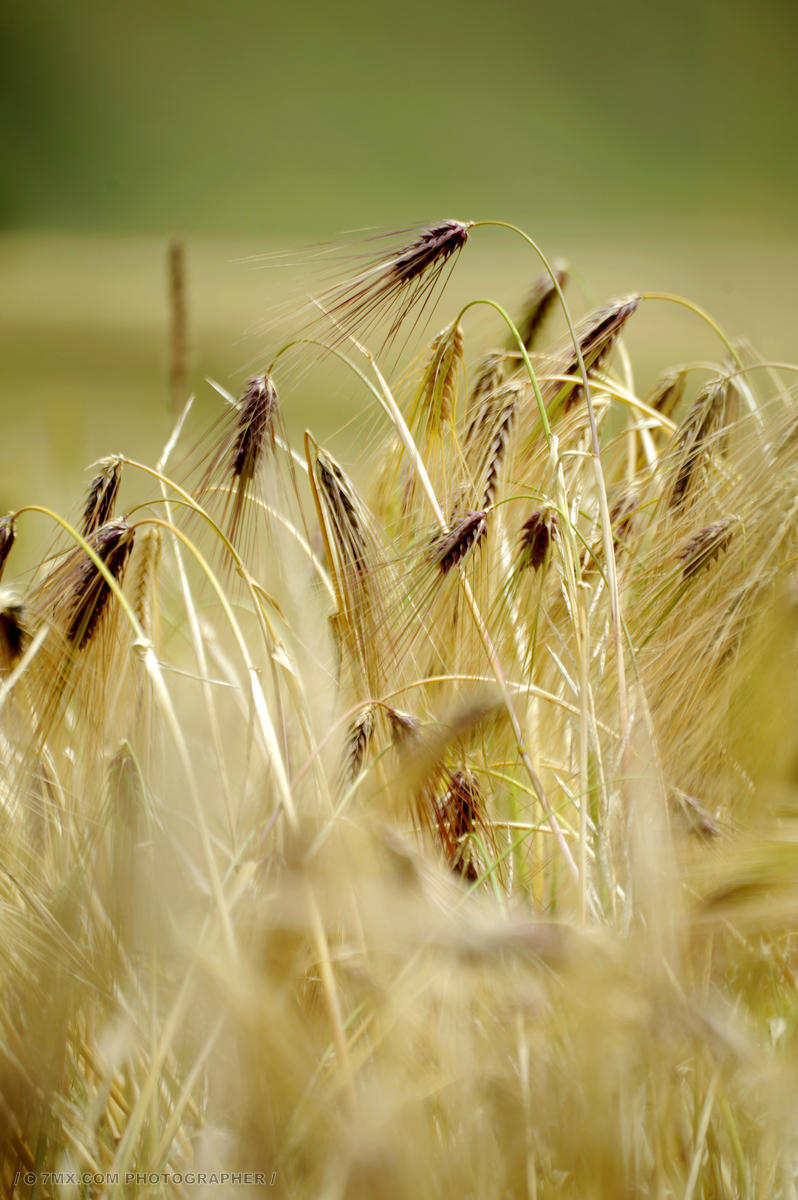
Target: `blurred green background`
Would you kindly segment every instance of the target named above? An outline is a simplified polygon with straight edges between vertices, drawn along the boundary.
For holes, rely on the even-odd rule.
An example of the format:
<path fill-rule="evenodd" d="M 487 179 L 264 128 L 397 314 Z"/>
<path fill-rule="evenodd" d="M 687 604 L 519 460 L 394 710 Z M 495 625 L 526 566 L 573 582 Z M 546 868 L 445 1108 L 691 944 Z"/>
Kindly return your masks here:
<path fill-rule="evenodd" d="M 376 5 L 355 1 L 288 5 L 241 0 L 4 1 L 0 18 L 0 122 L 4 178 L 0 201 L 0 394 L 3 422 L 0 511 L 31 498 L 59 504 L 83 488 L 65 473 L 118 448 L 151 456 L 167 432 L 165 244 L 173 232 L 187 239 L 191 330 L 191 385 L 214 407 L 203 377 L 209 373 L 235 390 L 270 350 L 269 315 L 286 285 L 286 274 L 253 257 L 364 226 L 399 226 L 447 217 L 501 217 L 523 225 L 550 251 L 577 266 L 584 305 L 628 290 L 676 289 L 710 308 L 732 334 L 746 333 L 768 356 L 793 358 L 798 244 L 795 233 L 798 4 L 674 0 L 668 4 L 498 2 Z M 484 230 L 458 265 L 455 289 L 520 300 L 538 269 L 528 253 L 506 235 Z M 706 331 L 683 315 L 653 305 L 635 318 L 635 352 L 645 377 L 672 361 L 718 353 Z M 362 402 L 344 380 L 323 381 L 313 372 L 290 397 L 289 420 L 294 430 L 310 423 L 323 439 L 348 422 Z"/>

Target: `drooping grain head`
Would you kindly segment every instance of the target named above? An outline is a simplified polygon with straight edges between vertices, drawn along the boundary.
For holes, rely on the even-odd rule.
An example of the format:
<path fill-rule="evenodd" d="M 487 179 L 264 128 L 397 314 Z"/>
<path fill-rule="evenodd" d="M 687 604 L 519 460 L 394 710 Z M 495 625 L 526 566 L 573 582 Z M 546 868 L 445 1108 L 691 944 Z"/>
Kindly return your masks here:
<path fill-rule="evenodd" d="M 275 420 L 279 411 L 276 388 L 267 374 L 252 378 L 241 399 L 235 429 L 229 442 L 225 465 L 226 483 L 230 490 L 230 498 L 226 507 L 229 512 L 226 531 L 232 543 L 236 542 L 246 511 L 246 506 L 252 497 L 255 480 L 269 450 L 273 453 L 275 448 Z M 223 455 L 228 443 L 223 448 Z"/>
<path fill-rule="evenodd" d="M 682 576 L 686 579 L 691 578 L 717 558 L 728 548 L 733 534 L 730 519 L 711 523 L 694 534 L 678 551 L 676 557 L 683 561 Z"/>
<path fill-rule="evenodd" d="M 411 427 L 422 431 L 426 438 L 439 434 L 445 425 L 452 425 L 455 416 L 457 375 L 464 362 L 464 341 L 462 325 L 453 322 L 436 336 L 431 344 L 411 418 Z"/>
<path fill-rule="evenodd" d="M 348 729 L 344 750 L 344 763 L 343 774 L 346 782 L 350 783 L 357 779 L 363 768 L 368 751 L 374 735 L 375 729 L 376 706 L 369 704 L 360 711 L 352 722 Z"/>
<path fill-rule="evenodd" d="M 579 338 L 580 348 L 586 365 L 594 366 L 601 362 L 614 343 L 627 321 L 636 312 L 640 299 L 638 295 L 632 295 L 611 303 L 599 309 L 588 318 Z"/>
<path fill-rule="evenodd" d="M 504 377 L 506 356 L 503 351 L 490 351 L 483 359 L 479 367 L 469 395 L 468 404 L 469 412 L 480 409 L 483 402 L 501 387 Z"/>
<path fill-rule="evenodd" d="M 449 532 L 438 537 L 433 545 L 430 555 L 431 561 L 438 566 L 441 575 L 446 575 L 451 569 L 464 560 L 481 541 L 487 532 L 487 514 L 483 511 L 469 512 L 455 524 Z"/>
<path fill-rule="evenodd" d="M 233 479 L 246 484 L 254 478 L 259 464 L 268 448 L 275 449 L 274 417 L 279 409 L 276 388 L 267 374 L 253 378 L 249 383 L 241 400 L 235 438 L 231 451 L 229 468 Z"/>
<path fill-rule="evenodd" d="M 675 434 L 670 457 L 672 462 L 671 479 L 667 490 L 667 504 L 674 509 L 682 508 L 700 489 L 708 463 L 714 450 L 721 447 L 724 439 L 722 435 L 735 415 L 738 397 L 734 382 L 720 376 L 710 381 L 702 391 Z"/>
<path fill-rule="evenodd" d="M 434 804 L 434 819 L 438 838 L 450 868 L 469 882 L 475 882 L 479 877 L 481 866 L 474 842 L 475 835 L 487 830 L 485 815 L 485 802 L 474 773 L 467 769 L 456 769 L 445 773 L 445 789 Z"/>
<path fill-rule="evenodd" d="M 581 355 L 587 371 L 601 369 L 609 357 L 625 324 L 638 308 L 639 296 L 635 295 L 618 300 L 598 309 L 579 325 L 577 333 Z M 567 361 L 560 373 L 579 377 L 579 366 L 577 357 L 572 347 L 566 350 Z M 567 393 L 565 400 L 565 411 L 569 410 L 581 399 L 583 388 L 581 382 Z"/>
<path fill-rule="evenodd" d="M 557 301 L 557 291 L 550 275 L 545 271 L 535 282 L 525 302 L 517 324 L 518 331 L 526 349 L 530 350 L 538 340 L 548 317 Z M 565 286 L 568 276 L 568 268 L 566 263 L 557 263 L 554 267 L 554 274 L 561 289 Z M 512 350 L 516 350 L 517 346 L 513 340 L 510 344 Z"/>
<path fill-rule="evenodd" d="M 357 333 L 374 322 L 386 319 L 390 321 L 387 342 L 392 340 L 405 320 L 415 309 L 424 307 L 434 294 L 436 286 L 447 263 L 452 263 L 467 242 L 470 224 L 454 220 L 446 220 L 420 230 L 412 241 L 406 242 L 387 256 L 382 256 L 348 280 L 329 289 L 323 298 L 322 308 L 330 314 L 343 337 Z"/>
<path fill-rule="evenodd" d="M 480 507 L 487 510 L 494 502 L 500 475 L 512 437 L 518 414 L 520 389 L 517 385 L 511 385 L 499 395 L 486 454 L 486 467 Z"/>
<path fill-rule="evenodd" d="M 410 714 L 386 704 L 385 709 L 391 729 L 393 746 L 406 746 L 419 738 L 421 727 L 420 721 Z"/>
<path fill-rule="evenodd" d="M 471 771 L 456 770 L 450 774 L 449 784 L 445 798 L 453 834 L 458 840 L 475 830 L 478 810 L 482 804 L 482 798 L 474 775 Z"/>
<path fill-rule="evenodd" d="M 14 518 L 12 514 L 0 518 L 0 578 L 2 578 L 3 571 L 14 542 L 16 537 Z"/>
<path fill-rule="evenodd" d="M 687 372 L 682 369 L 676 369 L 666 372 L 661 376 L 645 399 L 646 404 L 666 417 L 671 418 L 683 397 L 687 380 Z"/>
<path fill-rule="evenodd" d="M 77 551 L 73 571 L 64 578 L 65 634 L 67 641 L 78 650 L 85 649 L 94 636 L 104 616 L 111 593 L 111 588 L 93 560 L 81 551 Z M 134 541 L 134 530 L 124 518 L 101 526 L 90 539 L 91 546 L 116 582 L 120 584 Z"/>
<path fill-rule="evenodd" d="M 274 456 L 280 419 L 280 409 L 276 388 L 269 375 L 263 374 L 250 379 L 238 400 L 227 410 L 211 432 L 209 442 L 202 443 L 203 474 L 194 488 L 198 500 L 212 511 L 222 509 L 219 522 L 231 544 L 245 554 L 254 548 L 251 539 L 242 535 L 250 532 L 257 514 L 262 512 L 257 503 L 263 488 L 263 471 L 269 456 Z"/>
<path fill-rule="evenodd" d="M 344 574 L 353 571 L 362 577 L 368 570 L 367 536 L 362 517 L 362 505 L 353 487 L 337 462 L 323 450 L 319 449 L 316 458 L 316 473 L 325 514 L 340 568 Z"/>
<path fill-rule="evenodd" d="M 423 230 L 411 244 L 395 252 L 390 265 L 390 272 L 393 278 L 400 286 L 404 286 L 420 278 L 434 268 L 438 270 L 452 255 L 457 254 L 464 246 L 468 238 L 469 225 L 456 220 L 446 220 Z"/>
<path fill-rule="evenodd" d="M 22 654 L 27 638 L 24 607 L 11 595 L 4 590 L 0 594 L 0 677 L 15 666 Z"/>
<path fill-rule="evenodd" d="M 522 386 L 516 382 L 509 382 L 496 389 L 485 393 L 470 410 L 470 419 L 463 439 L 463 455 L 470 483 L 476 491 L 476 504 L 479 509 L 486 510 L 494 503 L 500 475 L 507 456 L 516 424 L 521 400 Z"/>
<path fill-rule="evenodd" d="M 90 483 L 81 524 L 81 532 L 85 539 L 111 519 L 121 480 L 122 463 L 119 456 L 109 456 L 96 464 L 100 469 Z"/>
<path fill-rule="evenodd" d="M 368 694 L 374 695 L 384 690 L 385 657 L 389 652 L 391 623 L 387 607 L 387 597 L 391 594 L 392 571 L 385 557 L 385 547 L 381 531 L 368 508 L 343 470 L 330 454 L 317 445 L 308 433 L 306 440 L 309 475 L 339 610 L 334 626 L 337 648 L 348 648 L 352 661 Z"/>
<path fill-rule="evenodd" d="M 548 509 L 535 511 L 522 525 L 518 565 L 521 570 L 531 569 L 536 572 L 545 564 L 553 539 L 557 536 L 558 524 L 556 514 Z"/>

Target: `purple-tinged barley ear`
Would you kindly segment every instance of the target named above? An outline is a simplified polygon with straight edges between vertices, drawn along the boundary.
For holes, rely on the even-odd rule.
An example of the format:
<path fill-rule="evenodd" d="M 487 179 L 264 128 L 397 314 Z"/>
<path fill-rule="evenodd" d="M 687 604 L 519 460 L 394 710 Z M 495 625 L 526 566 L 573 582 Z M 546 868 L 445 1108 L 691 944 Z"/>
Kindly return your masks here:
<path fill-rule="evenodd" d="M 368 751 L 374 735 L 375 727 L 376 706 L 370 703 L 360 711 L 349 727 L 344 750 L 344 756 L 343 777 L 345 782 L 350 783 L 357 779 L 363 768 Z"/>
<path fill-rule="evenodd" d="M 109 456 L 96 464 L 100 469 L 91 482 L 88 492 L 81 525 L 81 532 L 85 539 L 111 519 L 120 484 L 122 463 L 120 456 Z"/>
<path fill-rule="evenodd" d="M 496 394 L 503 384 L 505 369 L 506 355 L 504 351 L 490 351 L 484 357 L 478 369 L 468 400 L 468 408 L 469 412 L 480 409 L 483 403 Z"/>
<path fill-rule="evenodd" d="M 733 534 L 730 520 L 710 524 L 700 530 L 689 539 L 677 553 L 676 557 L 683 561 L 682 575 L 684 579 L 690 578 L 706 567 L 723 552 L 727 550 Z"/>
<path fill-rule="evenodd" d="M 20 603 L 7 594 L 0 593 L 0 676 L 11 670 L 20 659 L 27 640 L 24 608 Z"/>
<path fill-rule="evenodd" d="M 274 450 L 275 443 L 274 420 L 278 410 L 277 392 L 273 382 L 267 374 L 251 379 L 240 402 L 239 416 L 230 461 L 230 469 L 234 478 L 248 482 L 254 478 L 258 466 L 267 448 Z"/>
<path fill-rule="evenodd" d="M 459 253 L 467 241 L 470 225 L 456 220 L 446 220 L 423 230 L 413 242 L 394 253 L 390 266 L 390 273 L 396 282 L 404 286 L 420 278 L 433 268 L 439 268 L 453 255 Z"/>
<path fill-rule="evenodd" d="M 706 473 L 706 469 L 714 449 L 721 448 L 727 428 L 735 414 L 738 394 L 733 382 L 721 377 L 712 380 L 705 386 L 674 435 L 672 446 L 669 456 L 673 464 L 672 477 L 668 491 L 668 507 L 675 509 L 682 507 L 698 491 Z"/>
<path fill-rule="evenodd" d="M 373 262 L 348 280 L 331 288 L 322 298 L 322 307 L 332 318 L 345 337 L 384 318 L 391 321 L 386 341 L 390 342 L 411 312 L 418 308 L 423 309 L 433 295 L 444 267 L 455 259 L 466 243 L 471 224 L 455 220 L 446 220 L 420 230 L 414 239 Z"/>
<path fill-rule="evenodd" d="M 469 418 L 465 433 L 463 451 L 471 469 L 472 475 L 478 470 L 478 463 L 484 457 L 486 449 L 486 441 L 491 435 L 496 426 L 497 414 L 504 413 L 510 405 L 517 406 L 522 385 L 512 381 L 503 384 L 497 375 L 494 386 L 487 387 L 478 395 L 473 391 L 469 404 Z"/>
<path fill-rule="evenodd" d="M 349 573 L 361 577 L 365 576 L 372 565 L 368 544 L 368 537 L 364 519 L 365 510 L 352 484 L 340 466 L 327 452 L 318 447 L 316 456 L 315 473 L 332 543 L 336 557 L 329 565 L 336 574 L 345 575 Z"/>
<path fill-rule="evenodd" d="M 249 383 L 240 403 L 238 418 L 227 465 L 233 488 L 232 511 L 228 528 L 230 540 L 234 542 L 242 519 L 245 504 L 251 495 L 253 482 L 268 450 L 275 451 L 275 419 L 278 413 L 278 400 L 275 386 L 267 374 L 253 378 Z"/>
<path fill-rule="evenodd" d="M 518 566 L 520 570 L 531 569 L 536 572 L 546 563 L 552 542 L 557 534 L 558 528 L 557 516 L 550 510 L 541 510 L 533 513 L 524 523 L 521 530 L 520 549 Z"/>
<path fill-rule="evenodd" d="M 685 370 L 677 368 L 666 372 L 661 376 L 645 399 L 645 403 L 651 408 L 659 412 L 665 417 L 670 418 L 678 406 L 684 394 L 688 374 Z"/>
<path fill-rule="evenodd" d="M 511 385 L 506 388 L 498 399 L 497 410 L 491 431 L 486 460 L 486 469 L 480 507 L 487 510 L 494 503 L 500 474 L 512 437 L 518 413 L 520 389 L 515 385 Z"/>
<path fill-rule="evenodd" d="M 2 577 L 3 571 L 16 537 L 15 523 L 13 513 L 0 518 L 0 578 Z"/>
<path fill-rule="evenodd" d="M 340 465 L 306 433 L 305 442 L 310 482 L 333 585 L 339 608 L 333 627 L 336 649 L 346 648 L 356 669 L 362 673 L 364 684 L 373 696 L 385 690 L 384 659 L 388 652 L 390 619 L 386 605 L 386 580 L 384 546 L 380 531 L 354 486 Z"/>
<path fill-rule="evenodd" d="M 434 801 L 433 816 L 438 838 L 449 866 L 457 874 L 469 882 L 476 882 L 485 867 L 479 860 L 475 845 L 475 835 L 481 835 L 481 840 L 492 843 L 492 838 L 485 814 L 485 801 L 473 772 L 467 769 L 456 769 L 445 773 L 445 792 Z"/>
<path fill-rule="evenodd" d="M 550 275 L 545 271 L 535 282 L 526 300 L 517 325 L 518 331 L 526 349 L 530 350 L 539 339 L 546 321 L 558 299 L 556 288 Z M 568 280 L 568 268 L 566 263 L 557 263 L 554 267 L 554 273 L 561 290 Z M 517 350 L 517 344 L 513 338 L 510 343 L 510 350 Z"/>
<path fill-rule="evenodd" d="M 432 547 L 430 557 L 432 562 L 439 567 L 441 575 L 445 575 L 455 566 L 466 558 L 485 536 L 487 529 L 487 515 L 484 511 L 469 512 L 456 523 L 450 531 L 437 537 Z"/>
<path fill-rule="evenodd" d="M 464 339 L 462 325 L 453 323 L 440 332 L 431 343 L 410 419 L 411 428 L 423 430 L 427 437 L 437 435 L 443 427 L 454 423 L 456 403 L 457 377 L 464 361 Z"/>
<path fill-rule="evenodd" d="M 494 391 L 488 392 L 471 411 L 471 417 L 465 433 L 463 445 L 463 457 L 471 480 L 477 489 L 479 510 L 488 510 L 494 503 L 501 473 L 512 439 L 518 413 L 522 385 L 510 381 Z"/>
<path fill-rule="evenodd" d="M 614 302 L 598 309 L 577 327 L 580 350 L 587 371 L 600 369 L 607 361 L 627 320 L 633 315 L 639 304 L 639 296 L 634 295 Z M 572 346 L 566 350 L 567 360 L 559 374 L 572 375 L 580 380 L 566 395 L 564 408 L 567 413 L 582 397 L 583 388 L 580 377 L 578 360 Z"/>
<path fill-rule="evenodd" d="M 112 590 L 92 559 L 78 550 L 74 579 L 64 578 L 66 613 L 65 635 L 68 642 L 78 650 L 84 649 L 94 636 L 104 616 Z M 117 583 L 121 582 L 134 540 L 134 530 L 124 518 L 101 526 L 90 539 L 91 546 Z"/>
<path fill-rule="evenodd" d="M 385 710 L 390 724 L 392 735 L 392 742 L 394 746 L 407 746 L 420 739 L 421 723 L 417 718 L 405 712 L 386 705 Z"/>

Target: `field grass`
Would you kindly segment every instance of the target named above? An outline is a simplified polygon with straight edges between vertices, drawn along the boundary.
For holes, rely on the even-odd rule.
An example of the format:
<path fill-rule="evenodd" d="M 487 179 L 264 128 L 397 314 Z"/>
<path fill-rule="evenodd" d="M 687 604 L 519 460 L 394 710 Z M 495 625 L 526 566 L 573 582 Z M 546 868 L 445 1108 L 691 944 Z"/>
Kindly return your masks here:
<path fill-rule="evenodd" d="M 15 242 L 17 284 L 6 357 L 10 470 L 0 531 L 0 918 L 4 951 L 0 1076 L 3 1187 L 11 1195 L 275 1194 L 329 1197 L 794 1197 L 798 1166 L 796 1099 L 798 844 L 796 701 L 796 368 L 786 363 L 792 312 L 772 317 L 783 247 L 737 253 L 715 287 L 733 282 L 721 323 L 688 300 L 690 246 L 654 270 L 655 250 L 585 255 L 613 299 L 591 297 L 567 269 L 553 271 L 519 231 L 447 223 L 333 254 L 332 284 L 300 313 L 279 292 L 309 288 L 301 268 L 221 269 L 218 246 L 191 250 L 192 389 L 196 396 L 170 428 L 161 246 Z M 84 488 L 62 482 L 65 461 L 97 458 Z M 742 316 L 759 349 L 725 333 Z M 41 307 L 37 270 L 53 277 L 48 312 Z M 755 273 L 767 267 L 767 306 L 757 304 Z M 21 431 L 38 422 L 34 452 Z"/>

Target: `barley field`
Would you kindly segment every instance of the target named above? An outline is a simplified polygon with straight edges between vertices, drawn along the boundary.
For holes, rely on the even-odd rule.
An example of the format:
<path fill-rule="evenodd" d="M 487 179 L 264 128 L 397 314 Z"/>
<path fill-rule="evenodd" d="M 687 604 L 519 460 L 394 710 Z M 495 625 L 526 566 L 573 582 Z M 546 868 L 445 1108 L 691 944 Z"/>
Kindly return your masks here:
<path fill-rule="evenodd" d="M 263 257 L 263 278 L 297 279 L 299 297 L 249 315 L 236 371 L 218 371 L 189 287 L 192 258 L 174 250 L 173 282 L 127 331 L 135 401 L 118 403 L 110 362 L 78 432 L 65 409 L 52 417 L 75 476 L 10 470 L 0 523 L 0 919 L 4 949 L 0 1079 L 3 1189 L 12 1196 L 260 1195 L 351 1197 L 794 1197 L 798 1175 L 798 940 L 797 367 L 760 348 L 793 336 L 789 310 L 774 334 L 747 289 L 734 302 L 751 317 L 750 341 L 682 289 L 645 291 L 645 255 L 613 260 L 622 287 L 593 299 L 577 265 L 549 259 L 527 233 L 509 224 L 444 220 L 330 247 L 311 295 L 306 254 Z M 108 305 L 97 259 L 96 327 Z M 216 294 L 218 308 L 239 329 L 242 314 Z"/>

